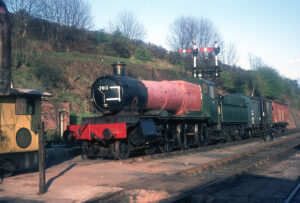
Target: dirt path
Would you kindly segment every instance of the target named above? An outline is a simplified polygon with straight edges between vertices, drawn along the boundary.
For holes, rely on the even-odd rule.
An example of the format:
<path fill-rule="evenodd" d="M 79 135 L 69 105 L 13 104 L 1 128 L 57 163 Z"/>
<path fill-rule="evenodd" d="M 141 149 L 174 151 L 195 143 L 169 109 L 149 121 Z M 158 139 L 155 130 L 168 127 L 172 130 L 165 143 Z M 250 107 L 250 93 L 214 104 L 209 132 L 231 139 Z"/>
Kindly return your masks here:
<path fill-rule="evenodd" d="M 216 149 L 203 152 L 168 158 L 131 163 L 120 161 L 84 160 L 79 156 L 71 160 L 47 169 L 46 173 L 47 191 L 44 195 L 37 194 L 38 190 L 38 173 L 30 173 L 18 175 L 5 179 L 0 186 L 0 200 L 19 200 L 57 202 L 79 202 L 106 195 L 116 192 L 139 182 L 143 183 L 146 180 L 159 185 L 158 190 L 141 186 L 141 188 L 137 190 L 133 188 L 132 193 L 139 193 L 138 198 L 132 201 L 149 201 L 147 200 L 157 201 L 168 197 L 167 187 L 172 187 L 176 188 L 178 185 L 172 183 L 174 176 L 168 176 L 183 170 L 199 165 L 218 160 L 225 157 L 261 146 L 266 144 L 261 140 L 256 140 L 255 142 L 236 146 L 228 146 L 220 149 Z M 286 136 L 278 139 L 286 139 Z M 186 183 L 183 178 L 183 184 L 188 184 Z M 189 181 L 199 181 L 190 179 Z"/>

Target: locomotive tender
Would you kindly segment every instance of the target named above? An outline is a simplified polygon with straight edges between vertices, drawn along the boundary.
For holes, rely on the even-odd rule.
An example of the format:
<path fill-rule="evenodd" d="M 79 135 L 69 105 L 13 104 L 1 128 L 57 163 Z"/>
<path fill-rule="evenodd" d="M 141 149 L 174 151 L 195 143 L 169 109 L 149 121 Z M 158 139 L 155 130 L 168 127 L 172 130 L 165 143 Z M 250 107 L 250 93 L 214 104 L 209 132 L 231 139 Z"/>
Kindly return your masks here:
<path fill-rule="evenodd" d="M 175 81 L 149 81 L 130 78 L 125 75 L 125 64 L 120 62 L 112 64 L 114 75 L 101 76 L 92 84 L 91 96 L 95 107 L 104 115 L 99 117 L 84 118 L 81 125 L 70 125 L 65 133 L 66 139 L 74 138 L 78 140 L 84 140 L 83 147 L 83 153 L 88 157 L 105 155 L 121 159 L 129 158 L 131 151 L 138 149 L 145 149 L 146 154 L 153 154 L 158 148 L 163 152 L 168 152 L 176 148 L 186 149 L 192 146 L 204 146 L 214 140 L 230 141 L 271 133 L 274 126 L 283 129 L 288 125 L 288 107 L 270 100 L 238 94 L 230 94 L 223 96 L 217 94 L 215 83 L 200 78 L 186 78 Z"/>

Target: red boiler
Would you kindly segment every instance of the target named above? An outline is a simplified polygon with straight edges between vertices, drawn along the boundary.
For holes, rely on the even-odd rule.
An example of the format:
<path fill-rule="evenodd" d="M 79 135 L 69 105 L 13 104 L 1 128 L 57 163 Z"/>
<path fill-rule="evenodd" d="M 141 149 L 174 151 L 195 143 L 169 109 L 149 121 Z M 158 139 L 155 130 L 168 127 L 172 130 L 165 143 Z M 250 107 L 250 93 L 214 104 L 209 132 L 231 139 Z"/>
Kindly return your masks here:
<path fill-rule="evenodd" d="M 181 81 L 159 81 L 161 82 L 153 81 L 141 81 L 146 86 L 148 93 L 148 99 L 146 109 L 162 110 L 166 110 L 175 114 L 178 115 L 191 111 L 200 111 L 202 106 L 202 99 L 201 86 L 199 85 L 179 80 Z"/>

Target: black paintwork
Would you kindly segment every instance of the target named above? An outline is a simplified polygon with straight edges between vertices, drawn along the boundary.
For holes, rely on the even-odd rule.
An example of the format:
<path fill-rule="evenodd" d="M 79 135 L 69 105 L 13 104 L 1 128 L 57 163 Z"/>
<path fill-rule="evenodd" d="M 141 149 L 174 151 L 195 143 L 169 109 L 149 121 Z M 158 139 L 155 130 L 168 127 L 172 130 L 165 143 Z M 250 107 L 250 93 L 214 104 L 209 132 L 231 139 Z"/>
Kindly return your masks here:
<path fill-rule="evenodd" d="M 144 84 L 140 81 L 136 79 L 125 77 L 119 76 L 115 76 L 107 75 L 109 76 L 104 76 L 97 79 L 92 86 L 91 95 L 93 102 L 96 107 L 100 112 L 113 114 L 121 111 L 126 108 L 131 107 L 129 108 L 145 109 L 147 102 L 147 90 Z"/>

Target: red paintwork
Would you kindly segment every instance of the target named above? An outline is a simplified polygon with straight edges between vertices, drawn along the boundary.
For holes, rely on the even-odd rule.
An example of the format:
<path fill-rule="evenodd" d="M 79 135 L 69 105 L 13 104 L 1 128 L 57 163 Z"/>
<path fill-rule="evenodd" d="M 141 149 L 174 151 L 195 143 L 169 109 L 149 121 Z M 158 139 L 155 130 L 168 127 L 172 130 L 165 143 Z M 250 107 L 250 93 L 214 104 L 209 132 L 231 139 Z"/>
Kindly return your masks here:
<path fill-rule="evenodd" d="M 289 112 L 287 111 L 289 110 L 287 105 L 285 105 L 272 101 L 272 109 L 273 119 L 273 123 L 280 123 L 285 122 L 283 123 L 288 123 Z"/>
<path fill-rule="evenodd" d="M 179 49 L 179 53 L 192 53 L 194 51 L 191 49 Z"/>
<path fill-rule="evenodd" d="M 102 124 L 92 124 L 88 123 L 88 124 L 82 126 L 80 125 L 70 125 L 68 126 L 68 130 L 72 132 L 75 139 L 92 140 L 91 134 L 92 135 L 96 135 L 92 138 L 95 139 L 99 138 L 103 139 L 103 130 L 109 128 L 112 132 L 114 140 L 115 139 L 124 139 L 127 137 L 126 128 L 126 123 L 122 123 Z M 81 134 L 80 136 L 79 130 L 80 129 Z"/>
<path fill-rule="evenodd" d="M 214 48 L 212 47 L 203 47 L 199 48 L 199 51 L 202 52 L 209 52 L 214 51 Z M 193 51 L 193 49 L 179 49 L 179 53 L 192 53 Z"/>
<path fill-rule="evenodd" d="M 214 51 L 214 48 L 210 47 L 205 47 L 203 48 L 199 48 L 199 49 L 201 52 Z"/>
<path fill-rule="evenodd" d="M 195 84 L 183 81 L 163 81 L 159 82 L 153 81 L 142 81 L 145 86 L 146 86 L 148 93 L 147 109 L 162 110 L 166 110 L 173 113 L 177 114 L 177 115 L 191 111 L 200 111 L 202 104 L 202 98 L 201 89 L 200 85 Z"/>

